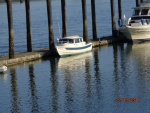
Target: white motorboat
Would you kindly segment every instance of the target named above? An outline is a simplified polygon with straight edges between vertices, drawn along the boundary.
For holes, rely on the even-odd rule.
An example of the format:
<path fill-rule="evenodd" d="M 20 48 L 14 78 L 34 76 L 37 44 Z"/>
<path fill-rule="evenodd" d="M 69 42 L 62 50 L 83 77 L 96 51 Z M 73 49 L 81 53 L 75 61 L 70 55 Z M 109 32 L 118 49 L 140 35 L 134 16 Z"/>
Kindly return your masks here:
<path fill-rule="evenodd" d="M 3 73 L 7 71 L 7 67 L 5 66 L 0 66 L 0 73 Z"/>
<path fill-rule="evenodd" d="M 60 56 L 65 56 L 78 54 L 83 53 L 89 51 L 93 50 L 92 49 L 92 43 L 85 44 L 87 43 L 84 41 L 83 42 L 83 38 L 78 36 L 67 36 L 69 37 L 65 37 L 63 38 L 57 39 L 57 43 L 56 47 L 57 51 Z"/>
<path fill-rule="evenodd" d="M 149 1 L 144 1 L 146 2 L 141 3 L 139 7 L 132 8 L 134 9 L 133 14 L 131 18 L 129 18 L 127 23 L 125 22 L 125 18 L 121 20 L 119 20 L 119 30 L 128 40 L 133 41 L 150 40 L 150 5 Z M 126 24 L 123 24 L 124 23 Z"/>

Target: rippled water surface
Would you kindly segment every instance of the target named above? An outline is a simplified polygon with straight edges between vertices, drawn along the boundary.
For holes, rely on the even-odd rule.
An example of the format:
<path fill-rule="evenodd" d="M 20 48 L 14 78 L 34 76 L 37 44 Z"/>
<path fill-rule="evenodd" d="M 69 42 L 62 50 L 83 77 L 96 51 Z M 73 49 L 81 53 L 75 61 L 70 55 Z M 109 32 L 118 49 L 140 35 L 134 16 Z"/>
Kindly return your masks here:
<path fill-rule="evenodd" d="M 115 45 L 105 46 L 101 48 L 95 48 L 90 52 L 80 55 L 62 58 L 53 58 L 32 62 L 25 64 L 13 66 L 9 67 L 7 72 L 4 74 L 0 74 L 0 113 L 13 112 L 21 112 L 25 113 L 30 112 L 39 112 L 43 113 L 47 112 L 56 113 L 118 113 L 149 113 L 150 103 L 149 105 L 150 97 L 150 53 L 149 49 L 150 47 L 150 43 L 146 43 L 142 44 L 121 44 Z M 129 99 L 136 99 L 134 102 Z"/>

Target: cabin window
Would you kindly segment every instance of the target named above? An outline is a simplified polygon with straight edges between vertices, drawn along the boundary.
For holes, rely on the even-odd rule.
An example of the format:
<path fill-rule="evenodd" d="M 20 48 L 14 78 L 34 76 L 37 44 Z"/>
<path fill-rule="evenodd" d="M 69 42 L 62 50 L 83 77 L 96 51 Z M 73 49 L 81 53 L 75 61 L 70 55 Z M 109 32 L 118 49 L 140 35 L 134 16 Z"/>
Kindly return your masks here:
<path fill-rule="evenodd" d="M 79 43 L 81 41 L 79 39 L 75 39 L 75 43 Z"/>
<path fill-rule="evenodd" d="M 67 43 L 67 39 L 60 39 L 59 42 L 62 43 Z"/>
<path fill-rule="evenodd" d="M 81 43 L 82 41 L 81 37 L 80 39 L 79 39 Z"/>
<path fill-rule="evenodd" d="M 71 39 L 69 39 L 69 43 L 73 43 L 75 42 Z"/>
<path fill-rule="evenodd" d="M 134 11 L 134 15 L 133 13 L 134 16 L 139 15 L 140 11 L 141 10 L 137 9 Z"/>
<path fill-rule="evenodd" d="M 142 9 L 141 14 L 142 15 L 147 15 L 148 13 L 148 9 Z"/>

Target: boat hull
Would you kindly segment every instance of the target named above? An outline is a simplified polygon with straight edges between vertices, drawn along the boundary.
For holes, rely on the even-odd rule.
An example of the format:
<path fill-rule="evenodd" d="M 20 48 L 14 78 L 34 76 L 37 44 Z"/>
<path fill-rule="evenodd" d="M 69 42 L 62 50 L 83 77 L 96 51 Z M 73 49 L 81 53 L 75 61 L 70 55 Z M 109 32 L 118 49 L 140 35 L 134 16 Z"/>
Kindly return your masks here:
<path fill-rule="evenodd" d="M 146 40 L 144 41 L 150 40 L 150 26 L 144 26 L 136 27 L 126 26 L 122 26 L 124 27 L 120 27 L 119 30 L 128 40 L 133 41 L 143 41 Z"/>
<path fill-rule="evenodd" d="M 63 56 L 74 55 L 82 53 L 87 52 L 92 50 L 92 44 L 90 43 L 83 46 L 71 47 L 60 46 L 56 46 L 57 51 L 60 56 Z"/>

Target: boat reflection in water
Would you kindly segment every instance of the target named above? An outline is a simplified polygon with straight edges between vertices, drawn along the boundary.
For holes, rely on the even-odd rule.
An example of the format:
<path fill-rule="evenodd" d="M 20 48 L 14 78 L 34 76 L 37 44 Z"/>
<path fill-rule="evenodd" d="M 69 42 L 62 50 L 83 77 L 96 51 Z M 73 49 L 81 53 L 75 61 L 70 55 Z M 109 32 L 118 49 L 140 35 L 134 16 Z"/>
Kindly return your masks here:
<path fill-rule="evenodd" d="M 8 73 L 0 73 L 0 80 L 6 80 L 8 75 L 6 74 Z"/>
<path fill-rule="evenodd" d="M 93 56 L 92 52 L 88 52 L 86 53 L 73 56 L 60 58 L 58 62 L 58 67 L 61 71 L 61 69 L 74 70 L 78 70 L 79 68 L 79 70 L 83 68 L 81 67 L 85 67 L 85 64 L 87 60 L 91 61 L 93 57 L 91 56 Z"/>
<path fill-rule="evenodd" d="M 145 43 L 129 44 L 128 43 L 126 50 L 128 51 L 126 51 L 129 56 L 130 54 L 129 62 L 133 62 L 134 63 L 130 63 L 135 66 L 136 66 L 137 69 L 139 74 L 143 76 L 145 76 L 149 74 L 150 74 L 150 42 L 145 42 Z"/>

